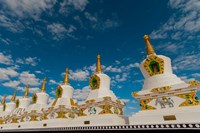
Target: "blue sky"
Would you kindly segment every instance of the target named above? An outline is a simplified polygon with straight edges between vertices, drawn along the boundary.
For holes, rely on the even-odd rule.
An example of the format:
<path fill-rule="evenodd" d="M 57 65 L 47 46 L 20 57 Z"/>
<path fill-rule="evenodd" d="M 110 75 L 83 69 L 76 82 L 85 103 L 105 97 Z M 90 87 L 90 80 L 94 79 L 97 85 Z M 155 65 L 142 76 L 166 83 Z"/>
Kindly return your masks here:
<path fill-rule="evenodd" d="M 103 71 L 111 77 L 111 89 L 119 99 L 126 101 L 125 114 L 128 116 L 139 110 L 139 104 L 131 95 L 132 92 L 141 90 L 144 79 L 138 67 L 140 62 L 146 57 L 146 51 L 143 38 L 144 34 L 150 35 L 152 44 L 157 54 L 162 54 L 168 56 L 172 59 L 173 72 L 186 81 L 194 79 L 200 80 L 200 52 L 200 2 L 197 0 L 159 0 L 142 0 L 138 1 L 128 0 L 119 1 L 113 0 L 62 0 L 58 1 L 54 0 L 0 0 L 0 90 L 1 99 L 4 94 L 8 95 L 7 102 L 16 88 L 17 90 L 17 95 L 22 96 L 24 92 L 26 84 L 30 84 L 30 92 L 29 96 L 32 96 L 34 92 L 38 92 L 43 78 L 47 76 L 47 90 L 51 101 L 55 96 L 55 90 L 57 85 L 63 81 L 63 73 L 67 66 L 70 70 L 70 83 L 75 88 L 74 97 L 79 101 L 84 100 L 89 92 L 89 77 L 94 71 L 97 53 L 101 55 Z"/>

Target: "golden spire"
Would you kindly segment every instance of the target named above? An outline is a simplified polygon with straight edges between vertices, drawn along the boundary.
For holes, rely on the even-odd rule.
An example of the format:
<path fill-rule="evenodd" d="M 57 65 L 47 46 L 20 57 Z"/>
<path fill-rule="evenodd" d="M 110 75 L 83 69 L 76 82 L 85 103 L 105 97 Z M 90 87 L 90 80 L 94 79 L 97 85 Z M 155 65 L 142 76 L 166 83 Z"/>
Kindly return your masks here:
<path fill-rule="evenodd" d="M 41 92 L 45 92 L 46 90 L 46 77 L 44 77 L 41 89 Z"/>
<path fill-rule="evenodd" d="M 5 94 L 4 96 L 1 103 L 3 106 L 5 104 L 6 96 Z"/>
<path fill-rule="evenodd" d="M 67 67 L 66 69 L 66 74 L 65 72 L 64 82 L 62 83 L 67 84 L 69 84 L 69 77 L 68 72 L 69 74 L 68 69 Z"/>
<path fill-rule="evenodd" d="M 28 94 L 30 85 L 28 84 L 26 87 L 25 94 L 24 92 L 24 97 L 28 97 Z"/>
<path fill-rule="evenodd" d="M 147 54 L 147 55 L 154 54 L 155 53 L 153 48 L 151 44 L 150 43 L 150 39 L 148 35 L 144 35 L 144 40 L 146 44 Z"/>
<path fill-rule="evenodd" d="M 16 97 L 16 91 L 15 89 L 13 96 L 12 95 L 11 101 L 15 101 Z"/>
<path fill-rule="evenodd" d="M 102 69 L 100 59 L 101 59 L 99 54 L 97 57 L 96 72 L 99 73 L 103 72 L 102 71 Z"/>

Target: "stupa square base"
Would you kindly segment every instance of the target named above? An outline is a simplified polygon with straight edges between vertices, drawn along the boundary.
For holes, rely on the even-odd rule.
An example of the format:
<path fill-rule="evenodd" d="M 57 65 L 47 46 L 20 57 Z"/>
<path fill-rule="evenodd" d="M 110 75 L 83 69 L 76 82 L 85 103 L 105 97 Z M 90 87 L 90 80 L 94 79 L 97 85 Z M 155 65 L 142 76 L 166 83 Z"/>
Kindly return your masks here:
<path fill-rule="evenodd" d="M 129 118 L 129 124 L 132 125 L 137 125 L 154 124 L 170 124 L 187 123 L 198 123 L 200 120 L 200 106 L 187 106 L 189 107 L 184 107 L 165 109 L 156 110 L 140 111 L 134 114 L 130 117 Z"/>

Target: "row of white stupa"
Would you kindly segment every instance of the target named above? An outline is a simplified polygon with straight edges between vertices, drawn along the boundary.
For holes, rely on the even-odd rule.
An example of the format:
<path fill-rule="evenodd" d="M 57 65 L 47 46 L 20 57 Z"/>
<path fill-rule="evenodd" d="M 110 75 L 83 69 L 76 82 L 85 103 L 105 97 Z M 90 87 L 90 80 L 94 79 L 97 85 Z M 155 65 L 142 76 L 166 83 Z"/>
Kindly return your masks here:
<path fill-rule="evenodd" d="M 110 77 L 102 72 L 99 54 L 97 57 L 96 72 L 90 78 L 90 84 L 91 90 L 85 102 L 77 102 L 72 97 L 74 88 L 69 84 L 68 73 L 68 69 L 66 69 L 66 73 L 63 84 L 59 85 L 56 89 L 56 98 L 49 106 L 48 103 L 49 96 L 45 91 L 46 87 L 45 86 L 46 81 L 45 77 L 41 88 L 41 92 L 34 94 L 32 98 L 32 105 L 28 95 L 28 85 L 23 98 L 17 99 L 15 102 L 16 92 L 14 94 L 9 103 L 5 103 L 5 97 L 4 97 L 0 106 L 0 124 L 1 129 L 38 128 L 60 127 L 73 126 L 87 126 L 114 125 L 137 124 L 150 124 L 173 123 L 189 123 L 200 122 L 200 103 L 196 95 L 197 90 L 199 89 L 199 82 L 193 81 L 187 83 L 176 76 L 172 71 L 171 61 L 168 57 L 161 55 L 156 55 L 147 35 L 145 35 L 144 38 L 147 49 L 147 57 L 140 65 L 140 70 L 145 78 L 143 87 L 141 91 L 131 94 L 140 102 L 141 110 L 130 117 L 123 116 L 123 108 L 126 104 L 118 99 L 110 89 Z"/>

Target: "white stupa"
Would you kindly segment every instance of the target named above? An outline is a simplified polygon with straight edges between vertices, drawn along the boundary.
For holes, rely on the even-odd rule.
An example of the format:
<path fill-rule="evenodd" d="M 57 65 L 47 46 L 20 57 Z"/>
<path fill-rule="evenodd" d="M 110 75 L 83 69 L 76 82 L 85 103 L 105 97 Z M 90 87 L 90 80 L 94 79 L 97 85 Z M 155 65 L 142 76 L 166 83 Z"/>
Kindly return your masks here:
<path fill-rule="evenodd" d="M 11 113 L 16 107 L 15 98 L 16 100 L 16 90 L 15 90 L 10 102 L 9 103 L 5 103 L 5 108 L 4 115 L 7 115 Z"/>
<path fill-rule="evenodd" d="M 90 78 L 90 84 L 91 90 L 85 102 L 80 102 L 78 106 L 79 110 L 79 117 L 73 120 L 79 125 L 83 125 L 89 126 L 87 125 L 92 125 L 92 126 L 101 124 L 102 125 L 113 125 L 126 124 L 128 123 L 126 117 L 123 116 L 123 112 L 122 108 L 124 107 L 125 103 L 117 99 L 117 98 L 113 92 L 110 88 L 110 77 L 102 72 L 102 70 L 100 62 L 100 55 L 98 55 L 97 58 L 96 73 L 93 74 Z"/>
<path fill-rule="evenodd" d="M 69 82 L 68 69 L 67 67 L 64 79 L 64 82 L 57 87 L 56 90 L 56 99 L 50 104 L 50 108 L 52 111 L 51 116 L 54 116 L 54 118 L 74 119 L 74 118 L 78 117 L 78 113 L 77 108 L 78 103 L 72 98 L 74 89 L 73 88 Z"/>
<path fill-rule="evenodd" d="M 138 92 L 134 92 L 132 95 L 140 102 L 141 110 L 129 118 L 131 124 L 147 124 L 152 123 L 150 124 L 172 123 L 184 123 L 195 122 L 200 121 L 200 103 L 197 98 L 196 93 L 200 84 L 196 81 L 192 81 L 187 83 L 179 78 L 172 72 L 171 59 L 168 57 L 161 55 L 156 55 L 147 35 L 145 34 L 144 39 L 146 43 L 147 51 L 147 57 L 140 65 L 140 69 L 145 79 L 142 90 Z"/>

